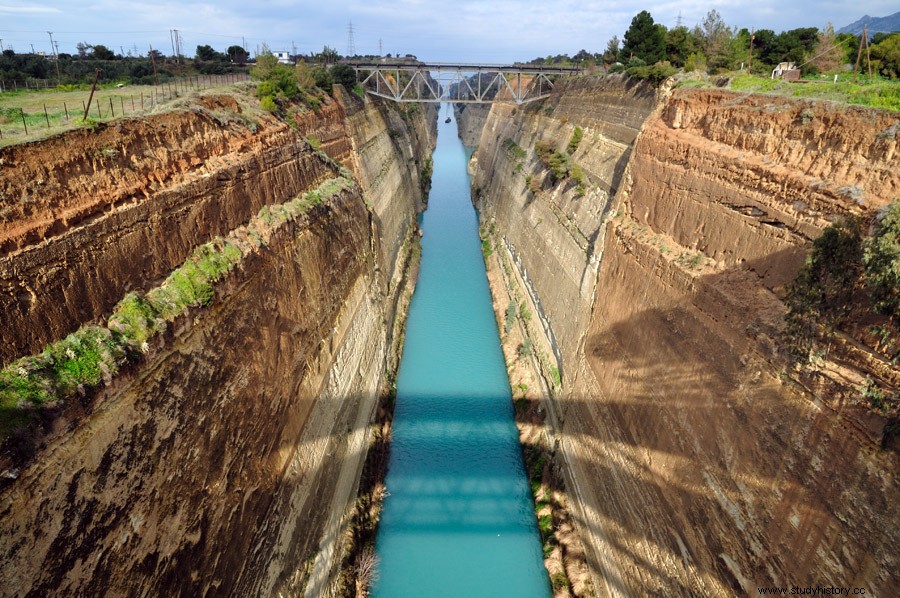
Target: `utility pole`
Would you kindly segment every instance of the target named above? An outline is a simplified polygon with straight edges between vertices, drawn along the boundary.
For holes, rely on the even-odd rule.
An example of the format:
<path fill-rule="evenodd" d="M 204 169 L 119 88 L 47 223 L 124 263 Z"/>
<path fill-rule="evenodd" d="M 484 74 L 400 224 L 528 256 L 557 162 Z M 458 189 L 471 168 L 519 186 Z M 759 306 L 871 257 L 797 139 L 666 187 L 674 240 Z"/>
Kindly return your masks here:
<path fill-rule="evenodd" d="M 83 116 L 83 120 L 87 119 L 93 97 L 99 78 L 101 71 L 100 69 L 97 69 L 95 73 L 95 77 L 89 97 L 88 101 L 85 107 L 85 111 Z"/>
<path fill-rule="evenodd" d="M 755 39 L 755 29 L 751 27 L 751 33 L 749 46 L 748 69 L 748 73 L 750 72 L 752 65 L 752 58 L 753 42 Z"/>
<path fill-rule="evenodd" d="M 383 51 L 382 40 L 383 39 L 379 38 L 378 45 L 378 54 L 379 56 L 383 56 Z"/>
<path fill-rule="evenodd" d="M 159 83 L 156 63 L 155 60 L 155 52 L 150 44 L 150 55 L 154 73 L 155 83 L 157 86 Z"/>
<path fill-rule="evenodd" d="M 872 72 L 870 56 L 870 51 L 867 32 L 864 36 L 866 48 L 867 65 L 868 67 L 869 81 L 873 80 L 872 79 Z"/>
<path fill-rule="evenodd" d="M 61 83 L 61 79 L 59 63 L 58 56 L 53 40 L 52 36 L 52 32 L 48 31 L 48 34 L 50 38 L 51 48 L 53 52 L 56 64 L 57 76 L 57 85 L 59 86 Z"/>
<path fill-rule="evenodd" d="M 297 54 L 296 45 L 292 39 L 292 53 L 291 58 L 294 64 L 298 63 L 297 62 L 297 57 L 296 59 Z"/>
<path fill-rule="evenodd" d="M 5 51 L 5 47 L 4 49 L 2 42 L 3 41 L 1 37 L 0 40 L 0 52 L 1 52 Z"/>
<path fill-rule="evenodd" d="M 858 53 L 854 69 L 854 75 L 853 82 L 855 83 L 857 80 L 857 74 L 860 61 L 861 57 L 864 40 L 866 40 L 867 44 L 867 25 L 864 25 L 864 29 L 859 45 Z"/>

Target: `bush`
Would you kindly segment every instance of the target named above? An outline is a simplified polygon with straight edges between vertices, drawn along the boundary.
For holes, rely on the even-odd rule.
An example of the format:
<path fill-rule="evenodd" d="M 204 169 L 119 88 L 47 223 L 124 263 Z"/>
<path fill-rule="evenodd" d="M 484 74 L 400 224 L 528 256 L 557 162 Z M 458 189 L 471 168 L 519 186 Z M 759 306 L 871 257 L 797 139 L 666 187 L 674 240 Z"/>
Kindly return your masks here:
<path fill-rule="evenodd" d="M 515 322 L 517 310 L 515 302 L 511 300 L 508 304 L 506 311 L 505 318 L 505 330 L 506 334 L 509 334 Z"/>
<path fill-rule="evenodd" d="M 562 590 L 568 587 L 569 581 L 566 574 L 564 570 L 555 573 L 551 578 L 551 583 L 554 590 L 557 591 Z"/>
<path fill-rule="evenodd" d="M 486 238 L 482 240 L 482 249 L 484 257 L 487 258 L 492 255 L 493 251 L 490 240 Z"/>
<path fill-rule="evenodd" d="M 583 171 L 581 167 L 577 164 L 573 164 L 570 171 L 570 176 L 573 181 L 579 186 L 583 186 L 585 180 L 585 176 Z"/>
<path fill-rule="evenodd" d="M 275 101 L 273 96 L 268 95 L 261 98 L 260 103 L 260 108 L 268 112 L 273 113 L 277 111 L 278 107 Z"/>
<path fill-rule="evenodd" d="M 831 328 L 837 327 L 849 312 L 851 298 L 858 285 L 861 272 L 862 242 L 858 220 L 850 220 L 827 227 L 819 238 L 814 241 L 811 253 L 795 279 L 787 288 L 787 299 L 786 330 L 789 338 L 788 349 L 794 357 L 805 362 L 817 334 L 819 323 Z"/>
<path fill-rule="evenodd" d="M 693 72 L 695 71 L 706 72 L 707 68 L 707 62 L 706 57 L 701 51 L 696 53 L 691 53 L 685 61 L 684 70 L 687 72 Z"/>
<path fill-rule="evenodd" d="M 564 179 L 568 176 L 570 166 L 568 156 L 557 151 L 547 142 L 540 141 L 535 143 L 535 150 L 539 158 L 544 165 L 550 168 L 552 182 L 558 181 Z"/>
<path fill-rule="evenodd" d="M 326 91 L 330 91 L 333 85 L 333 78 L 329 71 L 324 66 L 317 66 L 310 69 L 310 73 L 317 87 Z"/>
<path fill-rule="evenodd" d="M 346 64 L 336 64 L 331 69 L 331 76 L 334 82 L 342 85 L 348 90 L 352 89 L 357 83 L 356 71 L 350 66 Z"/>
<path fill-rule="evenodd" d="M 552 365 L 550 373 L 552 380 L 555 386 L 561 386 L 561 374 L 560 370 L 556 367 Z"/>
<path fill-rule="evenodd" d="M 108 322 L 108 327 L 112 330 L 119 332 L 124 338 L 139 345 L 149 339 L 155 329 L 158 313 L 152 304 L 144 298 L 134 293 L 129 293 L 115 308 Z"/>
<path fill-rule="evenodd" d="M 865 274 L 870 287 L 871 297 L 876 310 L 889 316 L 900 315 L 900 199 L 895 199 L 887 208 L 882 219 L 876 225 L 874 235 L 866 242 L 863 259 Z"/>
<path fill-rule="evenodd" d="M 668 61 L 663 61 L 650 66 L 639 66 L 628 68 L 625 73 L 634 78 L 648 80 L 655 86 L 659 86 L 664 80 L 678 72 Z"/>
<path fill-rule="evenodd" d="M 636 57 L 632 57 L 627 61 L 625 65 L 626 69 L 645 66 L 648 64 L 640 58 Z"/>
<path fill-rule="evenodd" d="M 530 338 L 526 338 L 523 344 L 519 346 L 518 350 L 518 354 L 520 358 L 530 357 L 533 353 L 533 344 Z"/>
<path fill-rule="evenodd" d="M 420 182 L 421 190 L 426 195 L 430 187 L 433 174 L 433 161 L 431 155 L 425 159 L 424 165 L 421 170 Z"/>
<path fill-rule="evenodd" d="M 526 151 L 517 144 L 514 140 L 510 138 L 506 138 L 504 141 L 503 146 L 509 156 L 514 159 L 519 160 L 524 159 L 527 155 Z"/>
<path fill-rule="evenodd" d="M 567 150 L 570 155 L 575 153 L 583 137 L 583 129 L 579 126 L 575 126 L 572 136 L 567 146 Z"/>

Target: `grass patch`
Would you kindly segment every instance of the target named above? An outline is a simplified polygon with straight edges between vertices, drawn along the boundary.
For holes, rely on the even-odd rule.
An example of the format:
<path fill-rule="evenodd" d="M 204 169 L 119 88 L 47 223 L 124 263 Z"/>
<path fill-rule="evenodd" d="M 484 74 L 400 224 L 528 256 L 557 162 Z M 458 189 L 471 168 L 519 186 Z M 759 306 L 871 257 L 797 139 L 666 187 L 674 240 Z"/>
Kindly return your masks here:
<path fill-rule="evenodd" d="M 552 366 L 550 372 L 553 383 L 557 387 L 561 386 L 561 374 L 559 368 L 555 366 Z"/>
<path fill-rule="evenodd" d="M 482 248 L 484 259 L 490 257 L 493 253 L 493 249 L 489 238 L 482 239 Z"/>
<path fill-rule="evenodd" d="M 772 93 L 789 97 L 829 100 L 847 104 L 865 106 L 900 112 L 900 81 L 875 78 L 871 81 L 854 83 L 849 78 L 853 75 L 842 75 L 836 84 L 831 80 L 806 80 L 802 83 L 792 83 L 744 74 L 736 74 L 730 78 L 729 88 L 735 91 L 759 93 Z"/>

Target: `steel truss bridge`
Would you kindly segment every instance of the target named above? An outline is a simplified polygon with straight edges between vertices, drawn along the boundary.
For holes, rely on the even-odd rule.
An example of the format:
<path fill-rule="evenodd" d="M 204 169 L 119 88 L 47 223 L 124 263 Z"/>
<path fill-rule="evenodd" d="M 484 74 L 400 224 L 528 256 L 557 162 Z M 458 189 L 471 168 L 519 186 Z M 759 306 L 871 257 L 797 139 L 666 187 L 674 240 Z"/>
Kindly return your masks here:
<path fill-rule="evenodd" d="M 408 63 L 398 64 L 372 62 L 368 63 L 347 63 L 356 70 L 358 80 L 362 76 L 361 86 L 371 95 L 399 102 L 431 102 L 477 103 L 512 102 L 521 105 L 548 97 L 553 86 L 552 76 L 573 76 L 583 73 L 582 69 L 571 67 L 513 66 L 475 64 L 450 64 L 440 63 L 418 64 Z M 475 83 L 469 80 L 475 75 Z"/>

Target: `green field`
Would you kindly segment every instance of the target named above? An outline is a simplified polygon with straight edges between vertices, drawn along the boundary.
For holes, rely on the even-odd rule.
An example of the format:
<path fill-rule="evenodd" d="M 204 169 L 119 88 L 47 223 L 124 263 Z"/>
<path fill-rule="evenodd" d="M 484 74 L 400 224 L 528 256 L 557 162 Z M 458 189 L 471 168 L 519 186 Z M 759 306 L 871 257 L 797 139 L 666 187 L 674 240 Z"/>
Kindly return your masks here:
<path fill-rule="evenodd" d="M 89 87 L 75 89 L 68 87 L 55 89 L 18 91 L 0 93 L 0 147 L 43 138 L 85 124 L 82 120 L 90 92 Z M 116 118 L 148 114 L 167 109 L 179 98 L 207 89 L 228 89 L 230 79 L 204 76 L 197 78 L 159 85 L 117 87 L 113 85 L 104 86 L 96 91 L 90 106 L 87 124 L 110 121 Z"/>
<path fill-rule="evenodd" d="M 833 77 L 814 79 L 806 79 L 794 83 L 740 73 L 727 74 L 730 80 L 727 87 L 735 91 L 772 94 L 792 97 L 825 100 L 852 105 L 859 105 L 895 111 L 900 111 L 900 81 L 876 78 L 870 81 L 864 76 L 860 76 L 855 84 L 852 80 L 852 73 L 841 74 L 835 84 Z M 683 87 L 713 87 L 712 82 L 689 79 L 678 84 Z"/>

